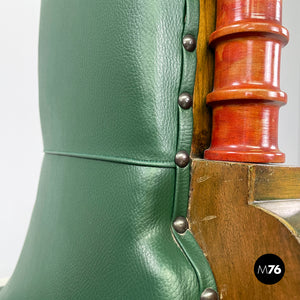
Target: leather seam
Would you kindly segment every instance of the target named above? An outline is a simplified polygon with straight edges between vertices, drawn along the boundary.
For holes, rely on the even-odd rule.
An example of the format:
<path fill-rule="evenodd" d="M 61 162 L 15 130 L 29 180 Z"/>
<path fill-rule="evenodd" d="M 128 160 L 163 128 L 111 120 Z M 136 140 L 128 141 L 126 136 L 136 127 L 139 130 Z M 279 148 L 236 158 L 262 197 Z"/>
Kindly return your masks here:
<path fill-rule="evenodd" d="M 80 158 L 111 162 L 131 165 L 146 166 L 150 167 L 169 168 L 175 168 L 175 162 L 161 161 L 141 160 L 129 158 L 112 156 L 98 155 L 87 154 L 68 152 L 56 151 L 48 150 L 44 150 L 45 155 L 46 154 L 63 156 Z"/>
<path fill-rule="evenodd" d="M 178 216 L 185 217 L 187 216 L 190 188 L 190 164 L 184 168 L 176 167 L 172 219 L 173 222 Z M 199 297 L 205 288 L 211 285 L 215 288 L 214 281 L 212 273 L 204 279 L 201 278 L 201 267 L 197 261 L 197 256 L 193 258 L 196 254 L 192 252 L 194 247 L 201 249 L 190 231 L 190 234 L 193 239 L 192 241 L 189 240 L 186 233 L 182 235 L 178 233 L 172 228 L 173 235 L 179 247 L 190 265 L 194 270 L 199 289 Z M 193 112 L 192 108 L 185 110 L 178 105 L 177 136 L 177 151 L 185 151 L 190 153 L 191 149 L 193 126 Z M 182 55 L 181 74 L 179 90 L 179 94 L 186 92 L 193 94 L 195 81 L 196 66 L 197 62 L 196 51 L 190 52 L 184 49 L 182 44 Z M 182 39 L 185 35 L 190 34 L 197 38 L 199 27 L 199 4 L 198 0 L 185 0 L 185 19 L 183 25 Z M 194 68 L 194 73 L 192 76 L 191 74 Z M 202 257 L 205 257 L 202 252 Z"/>

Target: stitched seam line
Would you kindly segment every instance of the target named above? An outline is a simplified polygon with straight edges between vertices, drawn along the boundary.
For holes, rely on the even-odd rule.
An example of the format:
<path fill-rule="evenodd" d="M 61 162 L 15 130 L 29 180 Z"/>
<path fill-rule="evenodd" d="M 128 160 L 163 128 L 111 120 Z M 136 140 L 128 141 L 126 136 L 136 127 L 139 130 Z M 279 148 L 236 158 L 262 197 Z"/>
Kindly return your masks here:
<path fill-rule="evenodd" d="M 172 218 L 173 219 L 178 216 L 178 205 L 176 202 L 185 200 L 180 198 L 182 197 L 177 189 L 184 187 L 177 187 L 178 181 L 179 176 L 189 176 L 189 172 L 186 174 L 181 174 L 176 166 L 175 179 L 174 194 Z M 172 227 L 174 237 L 177 242 L 183 253 L 186 257 L 189 263 L 194 270 L 198 284 L 199 288 L 199 293 L 201 293 L 201 281 L 198 275 L 197 267 L 190 258 L 188 254 L 188 249 L 185 247 L 177 233 L 176 233 Z M 183 122 L 181 118 L 184 117 L 180 113 L 180 107 L 178 107 L 178 114 L 177 147 L 177 151 L 184 150 L 180 148 L 185 145 L 186 140 L 182 140 L 181 134 L 183 129 L 182 126 L 184 126 Z M 184 72 L 185 64 L 189 64 L 191 62 L 187 59 L 187 55 L 184 55 L 184 50 L 182 46 L 182 64 L 180 85 L 179 88 L 179 92 L 183 92 L 183 83 L 187 84 L 184 77 Z M 182 37 L 190 31 L 189 24 L 184 22 L 183 28 Z M 188 1 L 193 1 L 193 0 L 185 0 L 185 18 L 188 12 Z M 192 90 L 194 87 L 194 81 L 190 86 L 188 85 Z M 190 179 L 186 184 L 190 185 Z M 192 122 L 192 116 L 190 121 Z M 185 216 L 188 213 L 186 212 Z M 186 201 L 188 202 L 188 198 Z M 195 1 L 199 0 L 194 0 Z"/>
<path fill-rule="evenodd" d="M 140 160 L 128 158 L 100 155 L 84 154 L 80 153 L 66 152 L 57 151 L 45 150 L 45 154 L 57 155 L 71 157 L 81 158 L 86 159 L 90 159 L 104 161 L 119 163 L 131 165 L 146 166 L 152 167 L 169 168 L 175 168 L 175 164 L 174 162 L 162 161 Z"/>

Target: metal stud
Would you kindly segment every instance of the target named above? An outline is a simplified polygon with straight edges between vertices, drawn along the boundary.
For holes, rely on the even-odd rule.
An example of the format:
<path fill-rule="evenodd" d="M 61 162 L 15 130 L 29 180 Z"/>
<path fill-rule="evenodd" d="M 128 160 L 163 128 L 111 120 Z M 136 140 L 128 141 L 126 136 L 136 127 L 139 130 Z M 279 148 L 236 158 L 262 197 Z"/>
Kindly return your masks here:
<path fill-rule="evenodd" d="M 190 52 L 193 52 L 196 48 L 196 38 L 195 40 L 194 36 L 190 35 L 186 35 L 185 37 L 184 35 L 183 41 L 183 45 L 186 50 Z"/>
<path fill-rule="evenodd" d="M 176 231 L 177 232 L 181 234 L 183 234 L 188 228 L 188 222 L 186 218 L 180 216 L 176 218 L 173 223 L 173 227 Z"/>
<path fill-rule="evenodd" d="M 175 158 L 175 162 L 178 167 L 182 168 L 186 167 L 189 163 L 190 159 L 188 153 L 185 151 L 180 151 L 176 154 Z"/>
<path fill-rule="evenodd" d="M 193 100 L 192 96 L 188 93 L 185 92 L 181 94 L 178 99 L 178 104 L 179 104 L 181 108 L 186 109 L 188 109 L 192 106 Z"/>
<path fill-rule="evenodd" d="M 217 292 L 211 288 L 206 288 L 208 289 L 205 289 L 201 295 L 201 296 L 200 300 L 218 300 L 219 298 Z"/>

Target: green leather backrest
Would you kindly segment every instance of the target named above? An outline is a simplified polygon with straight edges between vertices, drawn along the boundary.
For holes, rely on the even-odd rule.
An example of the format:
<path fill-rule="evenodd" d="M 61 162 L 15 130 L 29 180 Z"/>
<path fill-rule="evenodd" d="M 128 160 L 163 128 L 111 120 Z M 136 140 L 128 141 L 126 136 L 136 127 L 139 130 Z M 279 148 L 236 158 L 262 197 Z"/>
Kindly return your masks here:
<path fill-rule="evenodd" d="M 184 92 L 192 94 L 196 64 L 196 52 L 186 51 L 182 44 L 183 36 L 190 34 L 197 38 L 199 9 L 197 0 L 43 0 L 41 10 L 39 66 L 40 110 L 45 152 L 38 194 L 28 233 L 18 264 L 10 281 L 0 293 L 0 300 L 97 299 L 200 299 L 201 292 L 208 287 L 215 288 L 213 276 L 204 255 L 189 230 L 180 235 L 171 225 L 178 216 L 186 217 L 189 192 L 189 165 L 181 168 L 173 162 L 177 152 L 182 151 L 190 152 L 192 129 L 192 109 L 182 109 L 178 104 L 178 96 Z"/>
<path fill-rule="evenodd" d="M 90 155 L 101 159 L 146 164 L 155 164 L 173 166 L 177 140 L 177 98 L 180 87 L 182 66 L 182 35 L 185 12 L 185 1 L 136 0 L 90 1 L 77 0 L 69 1 L 54 0 L 43 2 L 41 15 L 39 71 L 40 77 L 40 107 L 45 151 Z"/>

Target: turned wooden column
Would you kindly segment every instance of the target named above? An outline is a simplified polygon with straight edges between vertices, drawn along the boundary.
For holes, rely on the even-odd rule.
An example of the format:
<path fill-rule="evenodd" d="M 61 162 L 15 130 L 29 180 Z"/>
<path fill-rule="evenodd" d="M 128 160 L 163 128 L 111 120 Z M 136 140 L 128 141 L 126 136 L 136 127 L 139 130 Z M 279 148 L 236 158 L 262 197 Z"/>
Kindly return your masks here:
<path fill-rule="evenodd" d="M 288 43 L 288 31 L 281 24 L 281 0 L 217 0 L 217 15 L 216 30 L 210 37 L 210 44 L 215 50 L 215 64 L 214 91 L 207 96 L 207 104 L 212 107 L 213 120 L 211 147 L 205 151 L 205 158 L 213 160 L 268 163 L 273 162 L 284 162 L 285 156 L 278 148 L 278 116 L 279 108 L 286 103 L 287 98 L 285 93 L 280 90 L 280 66 L 281 48 Z"/>

